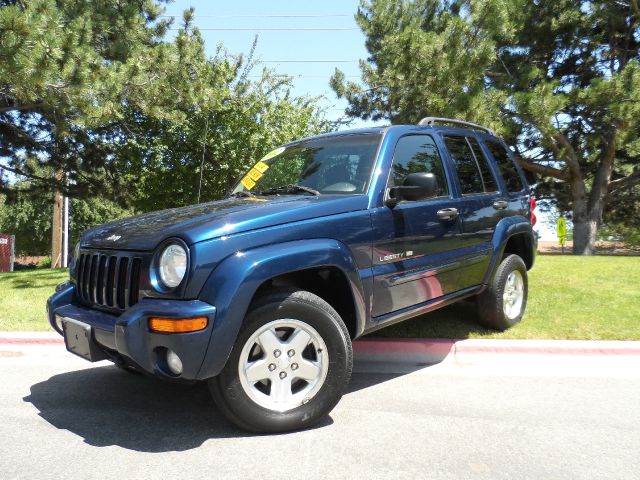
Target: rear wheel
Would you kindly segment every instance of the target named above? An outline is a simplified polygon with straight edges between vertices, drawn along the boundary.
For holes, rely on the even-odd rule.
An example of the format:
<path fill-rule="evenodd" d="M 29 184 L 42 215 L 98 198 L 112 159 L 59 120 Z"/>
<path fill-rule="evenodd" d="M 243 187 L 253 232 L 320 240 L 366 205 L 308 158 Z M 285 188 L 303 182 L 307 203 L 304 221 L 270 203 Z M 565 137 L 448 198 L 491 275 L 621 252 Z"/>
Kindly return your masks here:
<path fill-rule="evenodd" d="M 258 300 L 249 312 L 229 359 L 220 375 L 209 381 L 211 392 L 221 411 L 233 422 L 244 429 L 261 432 L 280 432 L 308 427 L 320 420 L 337 404 L 349 382 L 352 365 L 352 349 L 347 329 L 336 311 L 323 300 L 307 291 L 286 289 L 276 291 Z"/>
<path fill-rule="evenodd" d="M 495 330 L 504 331 L 519 322 L 524 314 L 528 295 L 528 285 L 527 270 L 523 260 L 517 255 L 512 254 L 504 258 L 498 267 L 494 277 L 485 291 L 477 297 L 478 320 L 484 325 Z"/>

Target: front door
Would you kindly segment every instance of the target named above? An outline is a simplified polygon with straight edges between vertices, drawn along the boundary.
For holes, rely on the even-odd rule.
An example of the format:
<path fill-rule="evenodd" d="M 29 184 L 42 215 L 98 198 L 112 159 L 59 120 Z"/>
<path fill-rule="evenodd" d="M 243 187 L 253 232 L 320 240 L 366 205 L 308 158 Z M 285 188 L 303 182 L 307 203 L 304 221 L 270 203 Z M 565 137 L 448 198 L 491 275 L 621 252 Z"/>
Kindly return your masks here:
<path fill-rule="evenodd" d="M 455 207 L 451 186 L 437 145 L 431 135 L 408 135 L 401 138 L 397 143 L 387 186 L 401 185 L 405 176 L 411 173 L 425 172 L 434 174 L 438 182 L 438 194 L 433 198 L 417 201 L 401 201 L 392 209 L 385 206 L 374 209 L 372 216 L 375 242 L 373 246 L 373 262 L 374 282 L 372 316 L 377 317 L 425 302 L 458 290 L 458 284 L 452 272 L 457 256 L 456 245 L 461 229 L 459 218 L 451 208 Z M 446 211 L 451 214 L 447 219 Z"/>

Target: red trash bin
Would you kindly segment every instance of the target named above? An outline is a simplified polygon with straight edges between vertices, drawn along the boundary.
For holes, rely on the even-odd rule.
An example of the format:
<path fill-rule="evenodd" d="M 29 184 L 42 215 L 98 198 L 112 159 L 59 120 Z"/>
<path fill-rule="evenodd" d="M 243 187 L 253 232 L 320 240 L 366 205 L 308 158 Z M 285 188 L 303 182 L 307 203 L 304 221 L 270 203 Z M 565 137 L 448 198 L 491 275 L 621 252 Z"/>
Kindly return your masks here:
<path fill-rule="evenodd" d="M 12 272 L 14 264 L 15 240 L 15 236 L 6 234 L 0 234 L 0 272 Z"/>

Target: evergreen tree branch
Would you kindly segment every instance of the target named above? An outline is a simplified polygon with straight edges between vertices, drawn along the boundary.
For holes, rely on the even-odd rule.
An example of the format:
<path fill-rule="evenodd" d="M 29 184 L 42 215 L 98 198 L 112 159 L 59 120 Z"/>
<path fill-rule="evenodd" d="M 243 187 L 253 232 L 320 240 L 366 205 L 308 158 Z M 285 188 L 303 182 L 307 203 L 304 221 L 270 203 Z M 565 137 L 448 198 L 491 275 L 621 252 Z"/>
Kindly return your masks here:
<path fill-rule="evenodd" d="M 619 179 L 613 180 L 609 183 L 610 190 L 609 193 L 612 194 L 627 188 L 640 184 L 640 171 L 637 171 L 632 174 L 628 176 Z"/>
<path fill-rule="evenodd" d="M 569 175 L 565 172 L 559 169 L 551 167 L 528 161 L 520 157 L 518 160 L 519 164 L 526 170 L 533 173 L 540 174 L 546 176 L 552 177 L 566 182 L 570 180 Z"/>

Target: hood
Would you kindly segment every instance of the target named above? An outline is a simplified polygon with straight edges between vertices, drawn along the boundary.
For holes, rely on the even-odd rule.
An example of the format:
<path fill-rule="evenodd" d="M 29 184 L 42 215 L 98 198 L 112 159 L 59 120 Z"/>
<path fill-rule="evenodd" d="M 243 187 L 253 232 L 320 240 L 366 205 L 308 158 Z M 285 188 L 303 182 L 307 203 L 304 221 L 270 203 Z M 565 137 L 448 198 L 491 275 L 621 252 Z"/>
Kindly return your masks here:
<path fill-rule="evenodd" d="M 246 198 L 233 198 L 185 207 L 153 212 L 119 220 L 87 230 L 81 237 L 81 247 L 128 250 L 151 250 L 167 238 L 176 237 L 183 239 L 188 245 L 221 236 L 319 217 L 367 209 L 368 199 L 367 195 L 331 195 L 309 196 L 273 196 L 266 199 Z"/>

